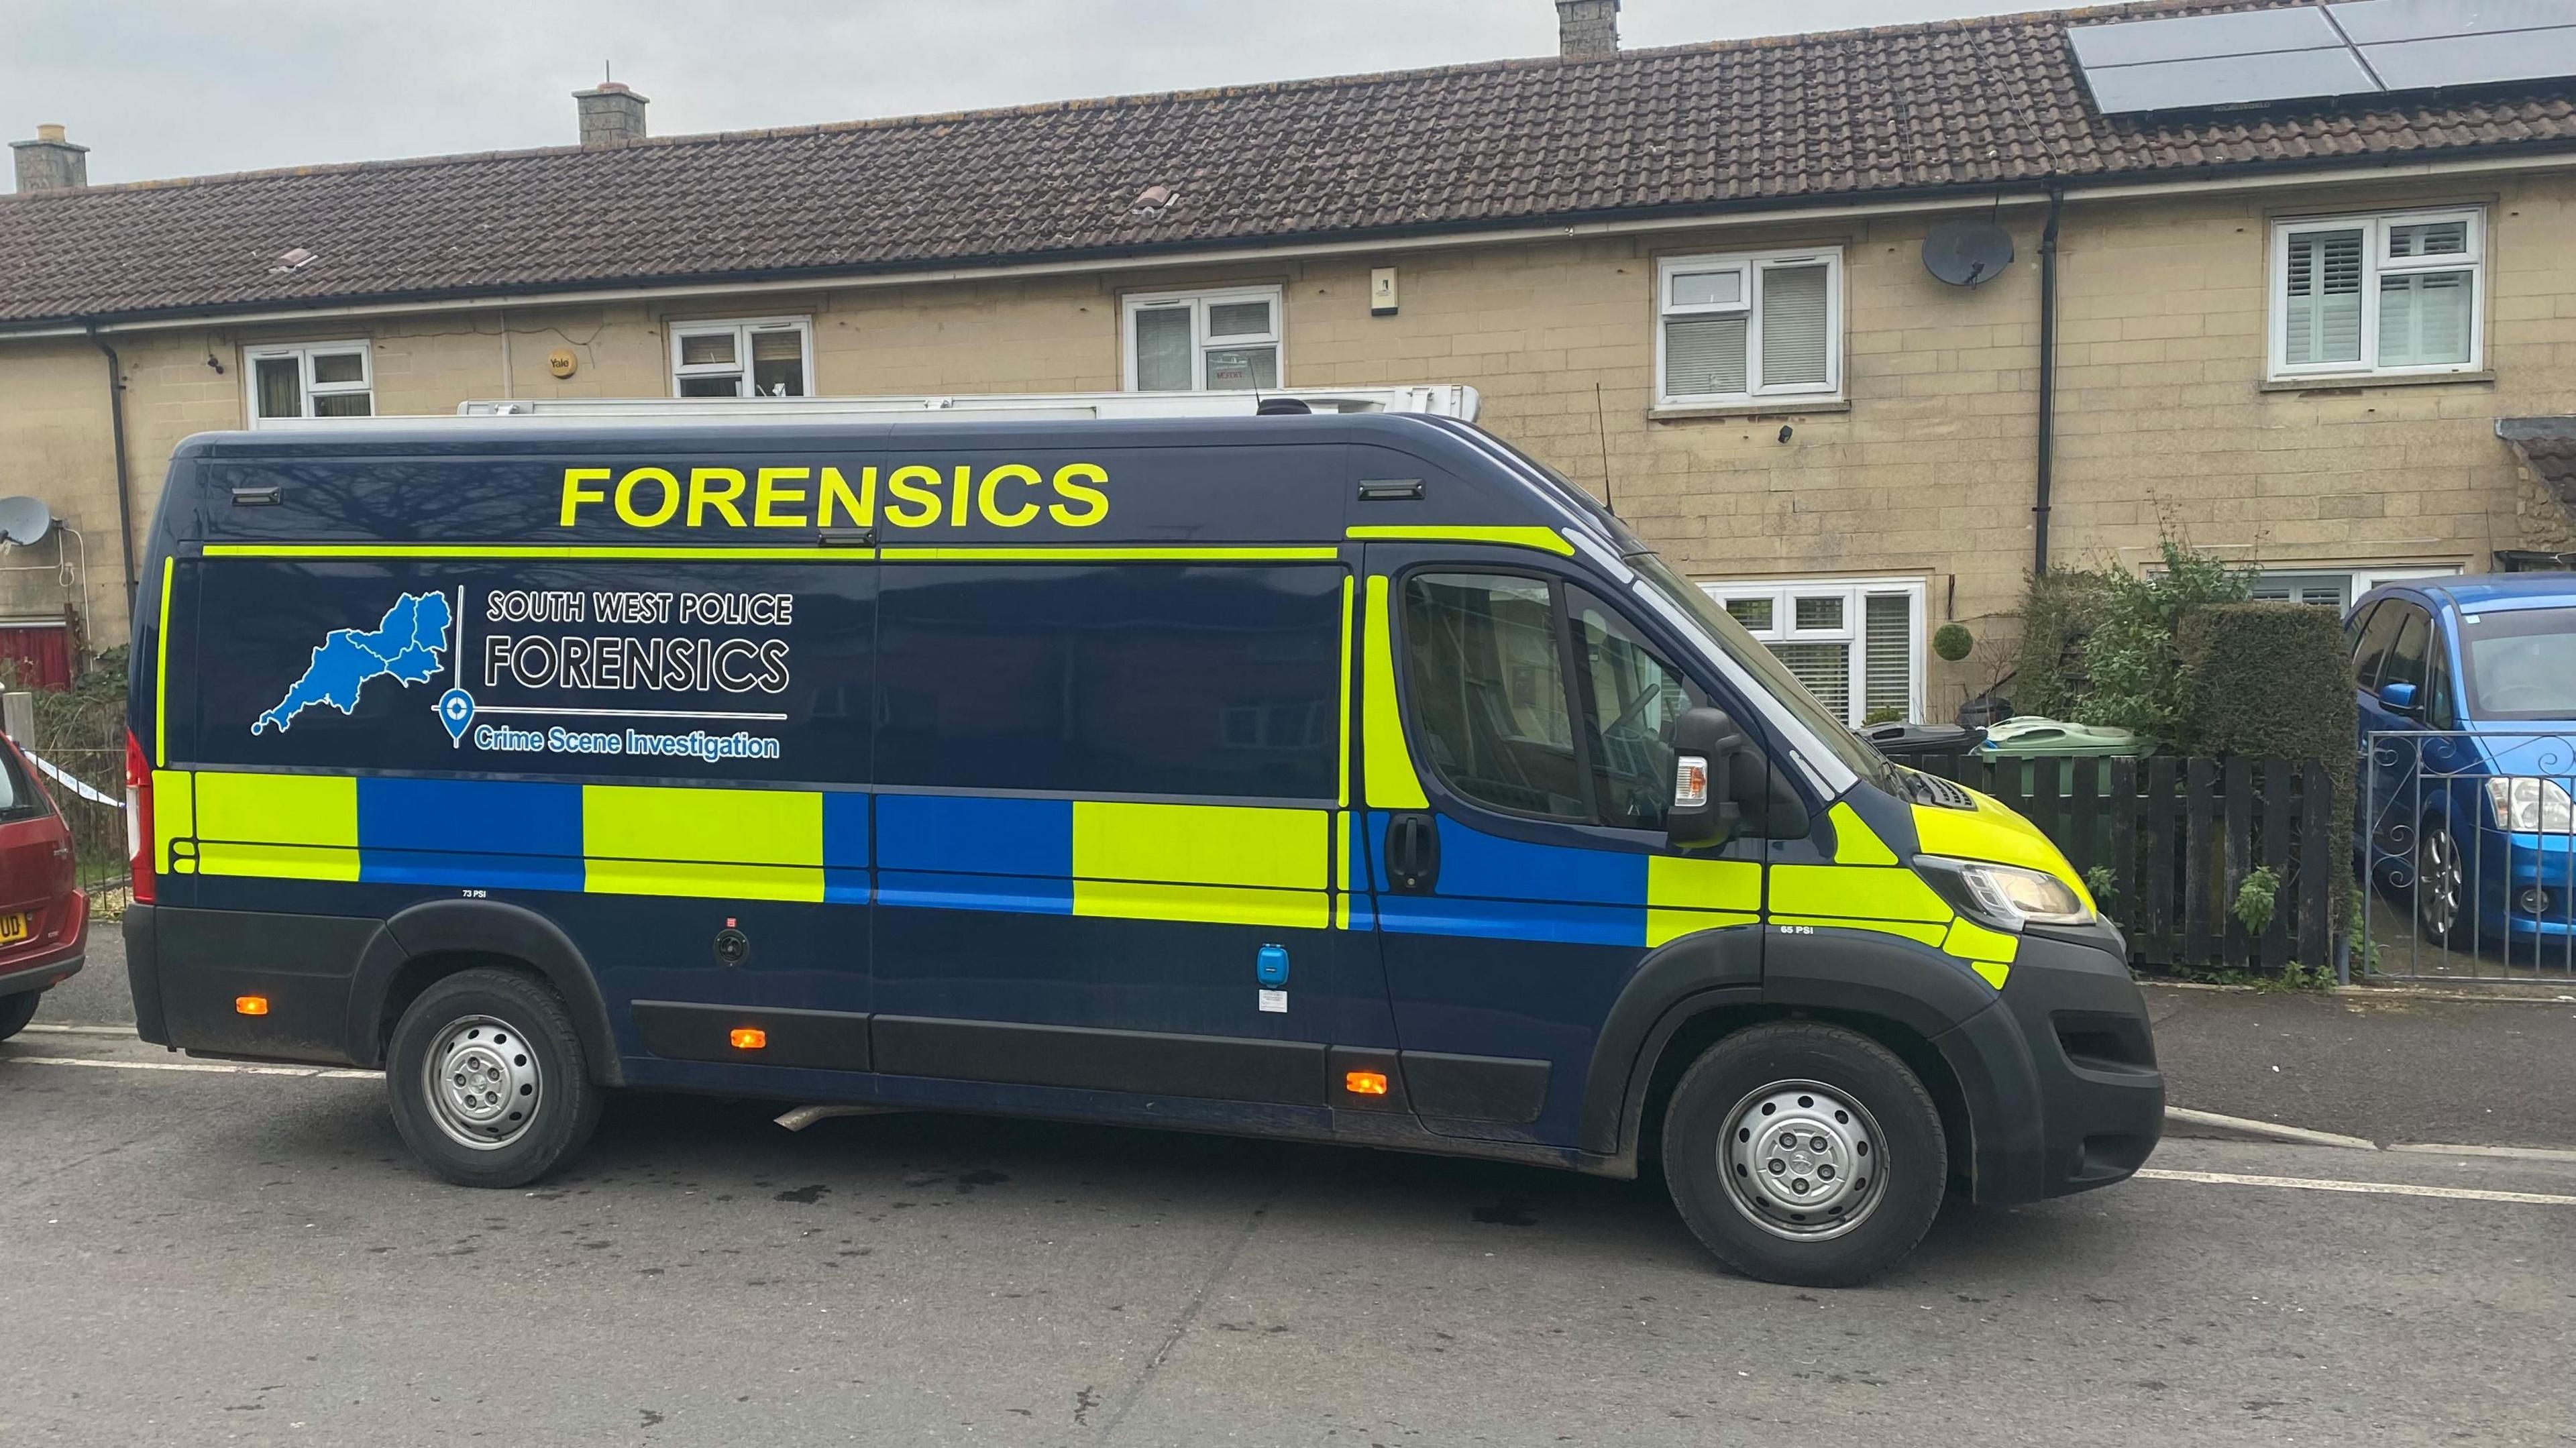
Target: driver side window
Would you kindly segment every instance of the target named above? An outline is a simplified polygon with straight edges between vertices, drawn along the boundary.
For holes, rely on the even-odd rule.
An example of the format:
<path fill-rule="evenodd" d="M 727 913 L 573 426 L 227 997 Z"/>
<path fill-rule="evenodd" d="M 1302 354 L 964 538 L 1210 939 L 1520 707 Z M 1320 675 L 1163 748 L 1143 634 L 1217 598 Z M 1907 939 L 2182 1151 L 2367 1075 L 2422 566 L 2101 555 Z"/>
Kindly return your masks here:
<path fill-rule="evenodd" d="M 1685 710 L 1706 704 L 1706 696 L 1653 651 L 1624 619 L 1585 590 L 1570 587 L 1568 605 L 1578 666 L 1586 676 L 1578 686 L 1601 824 L 1649 830 L 1664 830 L 1675 781 L 1674 725 Z"/>
<path fill-rule="evenodd" d="M 1590 815 L 1578 757 L 1551 584 L 1515 574 L 1414 574 L 1403 586 L 1408 705 L 1438 773 L 1452 790 L 1471 801 L 1509 813 L 1580 822 Z"/>
<path fill-rule="evenodd" d="M 1683 711 L 1707 703 L 1706 696 L 1653 650 L 1618 612 L 1582 588 L 1520 574 L 1416 573 L 1402 587 L 1407 706 L 1430 762 L 1450 791 L 1478 805 L 1526 817 L 1659 831 L 1665 828 L 1674 784 L 1674 728 Z"/>

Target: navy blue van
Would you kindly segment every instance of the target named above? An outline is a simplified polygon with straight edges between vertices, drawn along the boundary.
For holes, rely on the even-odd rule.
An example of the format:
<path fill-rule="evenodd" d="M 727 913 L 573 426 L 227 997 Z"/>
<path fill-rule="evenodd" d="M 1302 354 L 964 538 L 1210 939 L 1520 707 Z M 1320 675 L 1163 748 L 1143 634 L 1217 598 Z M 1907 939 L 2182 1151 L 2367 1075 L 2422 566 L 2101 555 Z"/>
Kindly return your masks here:
<path fill-rule="evenodd" d="M 400 1131 L 433 1171 L 465 1185 L 522 1185 L 577 1153 L 611 1087 L 1164 1125 L 1492 1157 L 1625 1177 L 1658 1162 L 1689 1225 L 1724 1262 L 1766 1279 L 1857 1282 L 1911 1250 L 1951 1188 L 1982 1202 L 2022 1202 L 2123 1180 L 2159 1140 L 2163 1086 L 2122 941 L 2051 843 L 1996 802 L 1888 763 L 1822 711 L 1768 652 L 1577 488 L 1470 423 L 1428 416 L 1314 415 L 1117 421 L 435 420 L 193 438 L 177 451 L 152 531 L 130 683 L 136 901 L 124 924 L 141 1034 L 193 1054 L 384 1068 Z"/>

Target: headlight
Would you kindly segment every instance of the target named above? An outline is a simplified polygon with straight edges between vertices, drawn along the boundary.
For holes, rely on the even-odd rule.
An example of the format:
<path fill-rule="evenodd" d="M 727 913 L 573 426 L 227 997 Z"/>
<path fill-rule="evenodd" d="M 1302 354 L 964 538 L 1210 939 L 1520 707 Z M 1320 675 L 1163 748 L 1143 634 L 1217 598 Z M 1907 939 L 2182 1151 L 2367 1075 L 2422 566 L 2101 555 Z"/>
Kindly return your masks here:
<path fill-rule="evenodd" d="M 1915 862 L 1925 878 L 1965 915 L 1994 928 L 2018 932 L 2025 924 L 2078 925 L 2091 923 L 2096 915 L 2077 892 L 2055 876 L 2041 871 L 1990 862 L 1917 855 Z"/>
<path fill-rule="evenodd" d="M 2556 779 L 2533 777 L 2500 777 L 2488 779 L 2485 784 L 2496 829 L 2517 832 L 2567 833 L 2576 830 L 2576 801 L 2572 801 L 2569 791 Z"/>

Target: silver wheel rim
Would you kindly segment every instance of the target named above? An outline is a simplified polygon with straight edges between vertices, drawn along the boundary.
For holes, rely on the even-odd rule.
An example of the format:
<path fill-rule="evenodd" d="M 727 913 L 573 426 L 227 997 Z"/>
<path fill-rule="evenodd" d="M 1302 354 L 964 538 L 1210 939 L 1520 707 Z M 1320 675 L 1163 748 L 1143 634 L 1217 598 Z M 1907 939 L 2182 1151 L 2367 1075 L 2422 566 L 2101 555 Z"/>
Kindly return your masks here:
<path fill-rule="evenodd" d="M 2438 938 L 2447 937 L 2454 928 L 2459 912 L 2463 878 L 2456 841 L 2443 826 L 2428 827 L 2423 838 L 2419 876 L 2419 915 L 2428 933 Z"/>
<path fill-rule="evenodd" d="M 425 1056 L 423 1084 L 432 1119 L 449 1139 L 474 1150 L 496 1150 L 517 1141 L 533 1124 L 542 1101 L 542 1080 L 533 1046 L 517 1028 L 490 1016 L 476 1015 L 458 1019 L 442 1029 Z"/>
<path fill-rule="evenodd" d="M 1890 1163 L 1874 1117 L 1846 1094 L 1817 1082 L 1799 1080 L 1770 1083 L 1745 1095 L 1728 1115 L 1718 1151 L 1720 1169 L 1737 1210 L 1768 1233 L 1795 1241 L 1820 1241 L 1849 1233 L 1866 1221 L 1883 1198 Z"/>

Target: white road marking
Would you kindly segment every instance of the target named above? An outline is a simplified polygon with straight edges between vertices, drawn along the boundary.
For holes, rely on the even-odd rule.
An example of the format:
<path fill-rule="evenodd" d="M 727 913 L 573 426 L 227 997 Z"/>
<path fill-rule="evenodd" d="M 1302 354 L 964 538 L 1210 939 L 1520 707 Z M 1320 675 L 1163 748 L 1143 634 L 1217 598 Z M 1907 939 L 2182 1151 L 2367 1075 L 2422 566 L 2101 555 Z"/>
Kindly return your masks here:
<path fill-rule="evenodd" d="M 131 1039 L 136 1037 L 135 1029 L 130 1026 L 101 1026 L 36 1023 L 21 1028 L 26 1032 L 47 1033 L 91 1034 L 123 1037 Z"/>
<path fill-rule="evenodd" d="M 0 1055 L 0 1064 L 67 1066 L 130 1070 L 257 1075 L 333 1079 L 380 1079 L 381 1073 L 361 1070 L 315 1067 L 262 1065 L 243 1063 L 192 1061 L 153 1062 L 91 1058 Z"/>
<path fill-rule="evenodd" d="M 2222 1128 L 2307 1144 L 2366 1150 L 2379 1150 L 2377 1144 L 2365 1138 L 2169 1105 L 2164 1111 L 2168 1120 L 2203 1126 Z"/>
<path fill-rule="evenodd" d="M 2389 1146 L 2388 1150 L 2394 1152 L 2436 1155 L 2474 1156 L 2572 1163 L 2576 1163 L 2576 1150 L 2557 1148 L 2410 1143 Z"/>
<path fill-rule="evenodd" d="M 2275 1187 L 2359 1194 L 2374 1194 L 2519 1204 L 2576 1206 L 2576 1196 L 2404 1184 L 2146 1168 L 2136 1173 L 2139 1178 L 2207 1184 Z"/>

